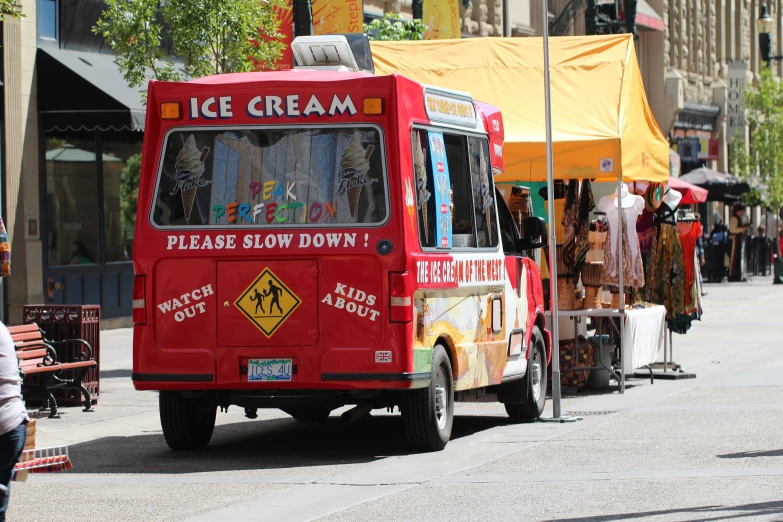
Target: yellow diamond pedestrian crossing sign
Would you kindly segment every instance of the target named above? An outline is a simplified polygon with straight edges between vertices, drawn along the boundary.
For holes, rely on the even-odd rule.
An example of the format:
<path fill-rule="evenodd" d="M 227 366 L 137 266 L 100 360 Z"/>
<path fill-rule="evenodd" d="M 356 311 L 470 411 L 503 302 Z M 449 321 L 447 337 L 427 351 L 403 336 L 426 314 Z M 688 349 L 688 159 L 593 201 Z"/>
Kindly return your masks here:
<path fill-rule="evenodd" d="M 300 299 L 273 273 L 266 267 L 252 284 L 246 289 L 234 303 L 237 308 L 264 333 L 269 339 L 301 303 Z"/>

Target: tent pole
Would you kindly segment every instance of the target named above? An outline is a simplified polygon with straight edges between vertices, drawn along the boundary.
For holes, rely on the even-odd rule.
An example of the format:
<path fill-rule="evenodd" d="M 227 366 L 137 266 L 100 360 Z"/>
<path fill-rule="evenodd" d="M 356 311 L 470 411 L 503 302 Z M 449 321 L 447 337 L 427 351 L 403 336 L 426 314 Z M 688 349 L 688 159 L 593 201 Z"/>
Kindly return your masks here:
<path fill-rule="evenodd" d="M 543 0 L 543 32 L 544 72 L 545 120 L 546 134 L 546 153 L 548 208 L 549 234 L 550 308 L 552 320 L 551 325 L 552 353 L 551 363 L 553 412 L 553 419 L 559 419 L 561 415 L 561 389 L 559 355 L 559 340 L 557 290 L 556 229 L 555 223 L 553 155 L 550 88 L 549 38 L 548 21 L 548 0 Z"/>
<path fill-rule="evenodd" d="M 550 291 L 550 299 L 552 355 L 551 362 L 553 414 L 551 418 L 541 418 L 540 420 L 547 422 L 573 422 L 581 419 L 581 417 L 569 416 L 561 416 L 561 391 L 559 353 L 559 339 L 557 291 L 556 229 L 555 225 L 553 155 L 550 89 L 550 73 L 548 33 L 548 0 L 542 0 L 543 8 L 543 20 L 544 80 L 547 176 L 548 212 Z"/>
<path fill-rule="evenodd" d="M 618 384 L 620 393 L 624 393 L 625 387 L 625 359 L 626 349 L 624 336 L 625 302 L 624 274 L 625 264 L 623 245 L 623 237 L 624 231 L 623 227 L 624 215 L 624 210 L 622 202 L 622 176 L 618 176 L 617 193 L 618 219 L 618 231 L 617 235 L 618 243 L 618 249 L 617 253 L 618 261 L 619 291 L 619 312 L 621 313 L 619 321 L 620 339 L 620 359 L 621 363 L 620 380 Z"/>

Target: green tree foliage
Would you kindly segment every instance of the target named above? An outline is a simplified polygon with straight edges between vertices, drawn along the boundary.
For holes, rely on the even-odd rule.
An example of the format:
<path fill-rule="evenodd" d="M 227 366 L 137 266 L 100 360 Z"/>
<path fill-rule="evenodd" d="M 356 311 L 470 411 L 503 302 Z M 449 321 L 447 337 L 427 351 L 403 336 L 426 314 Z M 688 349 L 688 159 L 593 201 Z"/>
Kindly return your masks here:
<path fill-rule="evenodd" d="M 7 17 L 12 18 L 21 18 L 25 16 L 20 10 L 22 5 L 16 0 L 0 0 L 0 22 L 3 22 Z"/>
<path fill-rule="evenodd" d="M 776 210 L 783 206 L 783 85 L 768 67 L 761 72 L 757 86 L 745 90 L 745 116 L 750 132 L 749 148 L 745 142 L 744 136 L 735 135 L 731 144 L 731 172 L 749 184 L 752 190 L 745 198 L 747 204 L 760 204 Z"/>
<path fill-rule="evenodd" d="M 93 30 L 110 44 L 116 56 L 116 61 L 129 87 L 143 87 L 150 78 L 171 81 L 181 80 L 181 74 L 172 59 L 172 55 L 182 58 L 184 75 L 193 78 L 207 75 L 257 70 L 278 60 L 284 47 L 280 41 L 279 22 L 274 7 L 283 5 L 283 0 L 165 0 L 105 0 L 106 7 Z M 170 45 L 171 54 L 165 48 Z"/>
<path fill-rule="evenodd" d="M 135 228 L 138 196 L 139 183 L 141 167 L 141 154 L 137 154 L 128 158 L 121 174 L 120 187 L 120 206 L 123 234 L 126 239 L 133 237 Z"/>
<path fill-rule="evenodd" d="M 364 30 L 370 40 L 379 41 L 422 40 L 426 27 L 420 19 L 410 20 L 406 20 L 398 15 L 387 13 L 380 19 L 375 19 L 370 23 L 364 25 Z"/>
<path fill-rule="evenodd" d="M 25 16 L 21 11 L 21 4 L 16 0 L 0 0 L 0 22 L 4 21 L 6 17 L 15 18 L 21 18 Z"/>

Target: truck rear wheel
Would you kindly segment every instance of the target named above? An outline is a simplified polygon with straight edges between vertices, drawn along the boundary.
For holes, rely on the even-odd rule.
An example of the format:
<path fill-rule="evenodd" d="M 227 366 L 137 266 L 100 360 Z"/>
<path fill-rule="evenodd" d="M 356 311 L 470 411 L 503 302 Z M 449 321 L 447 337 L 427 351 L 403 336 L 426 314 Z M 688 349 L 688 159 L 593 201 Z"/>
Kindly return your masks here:
<path fill-rule="evenodd" d="M 505 408 L 510 418 L 522 420 L 534 420 L 540 417 L 545 406 L 547 383 L 547 368 L 544 338 L 537 325 L 533 330 L 531 342 L 533 344 L 526 374 L 519 384 L 522 390 L 527 390 L 527 398 L 524 402 L 516 403 L 506 403 Z"/>
<path fill-rule="evenodd" d="M 171 391 L 161 391 L 159 397 L 159 408 L 161 424 L 165 440 L 171 449 L 177 451 L 190 451 L 204 449 L 208 444 L 213 433 L 216 417 L 216 405 L 208 404 L 201 400 L 185 397 L 182 393 Z"/>
<path fill-rule="evenodd" d="M 299 422 L 322 422 L 327 420 L 332 410 L 329 408 L 307 407 L 302 407 L 300 408 L 289 408 L 282 410 Z"/>
<path fill-rule="evenodd" d="M 436 345 L 433 351 L 430 382 L 428 388 L 407 392 L 407 396 L 402 408 L 402 415 L 406 438 L 411 445 L 418 449 L 426 451 L 434 451 L 443 450 L 450 438 L 453 424 L 454 404 L 454 395 L 452 367 L 445 348 L 441 345 Z"/>

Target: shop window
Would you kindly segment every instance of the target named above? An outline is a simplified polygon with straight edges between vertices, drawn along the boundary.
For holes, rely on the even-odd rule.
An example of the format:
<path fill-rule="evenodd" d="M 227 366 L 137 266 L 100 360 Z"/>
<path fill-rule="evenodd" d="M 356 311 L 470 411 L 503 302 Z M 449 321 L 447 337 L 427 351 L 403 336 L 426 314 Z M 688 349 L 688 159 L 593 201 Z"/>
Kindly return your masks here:
<path fill-rule="evenodd" d="M 484 138 L 468 137 L 468 150 L 470 161 L 470 167 L 478 245 L 482 248 L 498 246 L 497 228 L 494 224 L 496 213 L 495 193 L 492 181 L 492 169 L 489 157 L 488 141 Z"/>
<path fill-rule="evenodd" d="M 141 141 L 131 143 L 113 140 L 111 133 L 104 133 L 102 146 L 103 158 L 102 162 L 103 172 L 103 191 L 105 258 L 105 262 L 114 262 L 131 261 L 131 256 L 136 218 L 141 146 Z"/>
<path fill-rule="evenodd" d="M 39 8 L 38 15 L 38 29 L 40 38 L 45 39 L 56 40 L 58 35 L 57 34 L 58 20 L 57 11 L 57 0 L 39 0 L 38 4 Z"/>
<path fill-rule="evenodd" d="M 48 226 L 48 265 L 88 264 L 97 262 L 100 249 L 98 175 L 98 167 L 96 159 L 96 144 L 94 139 L 67 139 L 48 134 L 46 144 L 46 182 Z"/>

